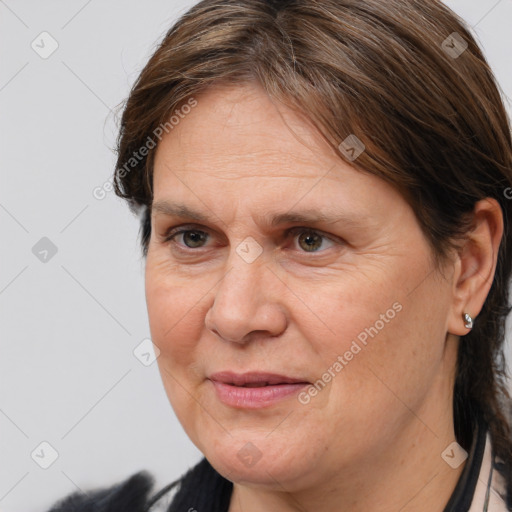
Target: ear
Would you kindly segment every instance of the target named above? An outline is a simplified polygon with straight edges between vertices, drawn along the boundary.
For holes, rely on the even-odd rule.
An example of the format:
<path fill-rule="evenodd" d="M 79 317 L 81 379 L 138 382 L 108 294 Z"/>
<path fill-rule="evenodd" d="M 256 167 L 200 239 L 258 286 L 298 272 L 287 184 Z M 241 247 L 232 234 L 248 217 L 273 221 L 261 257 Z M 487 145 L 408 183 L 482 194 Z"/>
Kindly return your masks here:
<path fill-rule="evenodd" d="M 498 202 L 492 198 L 486 198 L 476 203 L 473 213 L 473 227 L 457 252 L 453 277 L 453 299 L 452 306 L 448 320 L 448 332 L 460 336 L 466 335 L 470 330 L 464 326 L 463 314 L 467 313 L 477 322 L 477 317 L 481 310 L 489 292 L 494 278 L 499 248 L 503 233 L 503 214 Z"/>

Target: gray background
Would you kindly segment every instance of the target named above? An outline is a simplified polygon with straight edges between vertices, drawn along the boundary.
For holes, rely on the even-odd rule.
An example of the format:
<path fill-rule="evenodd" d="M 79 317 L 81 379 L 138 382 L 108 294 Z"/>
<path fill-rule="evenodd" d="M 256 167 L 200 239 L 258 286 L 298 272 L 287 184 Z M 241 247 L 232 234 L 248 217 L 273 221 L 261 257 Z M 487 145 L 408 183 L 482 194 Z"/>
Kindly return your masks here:
<path fill-rule="evenodd" d="M 195 1 L 66 0 L 56 1 L 0 0 L 0 225 L 1 241 L 0 288 L 0 511 L 5 512 L 35 512 L 47 509 L 55 500 L 75 490 L 113 484 L 144 468 L 154 474 L 158 488 L 178 477 L 201 456 L 188 439 L 176 419 L 165 395 L 156 364 L 145 366 L 132 352 L 149 334 L 144 296 L 143 263 L 137 242 L 138 224 L 123 202 L 110 192 L 100 201 L 91 192 L 109 180 L 113 171 L 116 121 L 112 111 L 125 98 L 139 71 L 172 21 Z M 446 2 L 472 25 L 506 95 L 512 98 L 511 34 L 512 0 L 454 0 Z M 42 31 L 47 31 L 59 46 L 46 60 L 31 47 L 32 41 L 40 53 L 49 51 L 53 42 Z M 39 443 L 46 441 L 58 452 L 58 458 L 47 470 L 39 466 L 52 462 L 52 449 Z"/>

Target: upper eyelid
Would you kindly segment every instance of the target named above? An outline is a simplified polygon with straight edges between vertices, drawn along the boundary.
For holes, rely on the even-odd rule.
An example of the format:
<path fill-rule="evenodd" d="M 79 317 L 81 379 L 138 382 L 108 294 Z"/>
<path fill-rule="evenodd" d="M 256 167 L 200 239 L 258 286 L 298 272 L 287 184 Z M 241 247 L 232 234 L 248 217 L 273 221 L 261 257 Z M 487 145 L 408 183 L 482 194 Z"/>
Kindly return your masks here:
<path fill-rule="evenodd" d="M 193 224 L 188 225 L 182 225 L 174 227 L 169 228 L 164 232 L 164 236 L 171 236 L 174 234 L 190 231 L 196 231 L 205 233 L 210 234 L 215 231 L 205 227 Z M 302 230 L 303 231 L 309 231 L 324 235 L 327 238 L 335 236 L 327 233 L 320 229 L 312 227 L 306 226 L 293 226 L 282 230 L 286 233 Z"/>

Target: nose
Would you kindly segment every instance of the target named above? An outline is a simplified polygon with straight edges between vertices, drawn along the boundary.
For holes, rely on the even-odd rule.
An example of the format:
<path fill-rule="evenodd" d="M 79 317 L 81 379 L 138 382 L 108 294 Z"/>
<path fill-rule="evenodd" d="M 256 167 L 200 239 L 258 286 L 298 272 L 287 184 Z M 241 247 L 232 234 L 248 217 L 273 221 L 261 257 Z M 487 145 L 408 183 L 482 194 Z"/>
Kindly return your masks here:
<path fill-rule="evenodd" d="M 227 272 L 216 287 L 213 304 L 205 316 L 205 326 L 222 340 L 235 343 L 246 343 L 255 338 L 276 337 L 286 330 L 287 320 L 285 309 L 278 298 L 284 296 L 283 284 L 277 276 L 261 261 L 247 263 L 234 252 Z"/>

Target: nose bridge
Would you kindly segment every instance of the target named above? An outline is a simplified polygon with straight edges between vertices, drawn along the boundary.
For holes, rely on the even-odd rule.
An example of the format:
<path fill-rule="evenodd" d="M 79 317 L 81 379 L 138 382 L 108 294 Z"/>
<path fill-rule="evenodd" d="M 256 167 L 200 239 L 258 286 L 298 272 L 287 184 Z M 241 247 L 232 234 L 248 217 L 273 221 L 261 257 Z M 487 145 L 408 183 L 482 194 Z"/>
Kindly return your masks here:
<path fill-rule="evenodd" d="M 241 299 L 245 297 L 249 300 L 257 298 L 254 293 L 249 293 L 256 291 L 255 286 L 264 279 L 265 275 L 268 270 L 265 265 L 265 256 L 262 245 L 251 236 L 247 236 L 240 241 L 233 243 L 226 266 L 228 271 L 221 283 L 218 292 L 230 297 Z"/>
<path fill-rule="evenodd" d="M 278 310 L 279 306 L 273 302 L 270 294 L 271 289 L 268 285 L 268 274 L 270 270 L 266 267 L 262 253 L 255 259 L 245 257 L 248 253 L 243 250 L 248 248 L 242 243 L 237 247 L 233 247 L 227 263 L 227 271 L 216 289 L 212 306 L 207 315 L 206 321 L 207 327 L 225 340 L 242 342 L 251 331 L 266 331 L 275 336 L 283 326 L 282 315 Z M 249 252 L 254 249 L 249 248 Z"/>
<path fill-rule="evenodd" d="M 221 281 L 215 297 L 215 305 L 218 311 L 221 308 L 228 308 L 223 314 L 230 314 L 234 317 L 239 316 L 241 320 L 250 312 L 254 313 L 258 303 L 265 300 L 262 294 L 264 291 L 261 286 L 264 280 L 264 274 L 266 270 L 261 256 L 255 261 L 249 263 L 240 256 L 236 250 L 232 250 L 227 265 L 228 271 L 225 276 Z"/>

